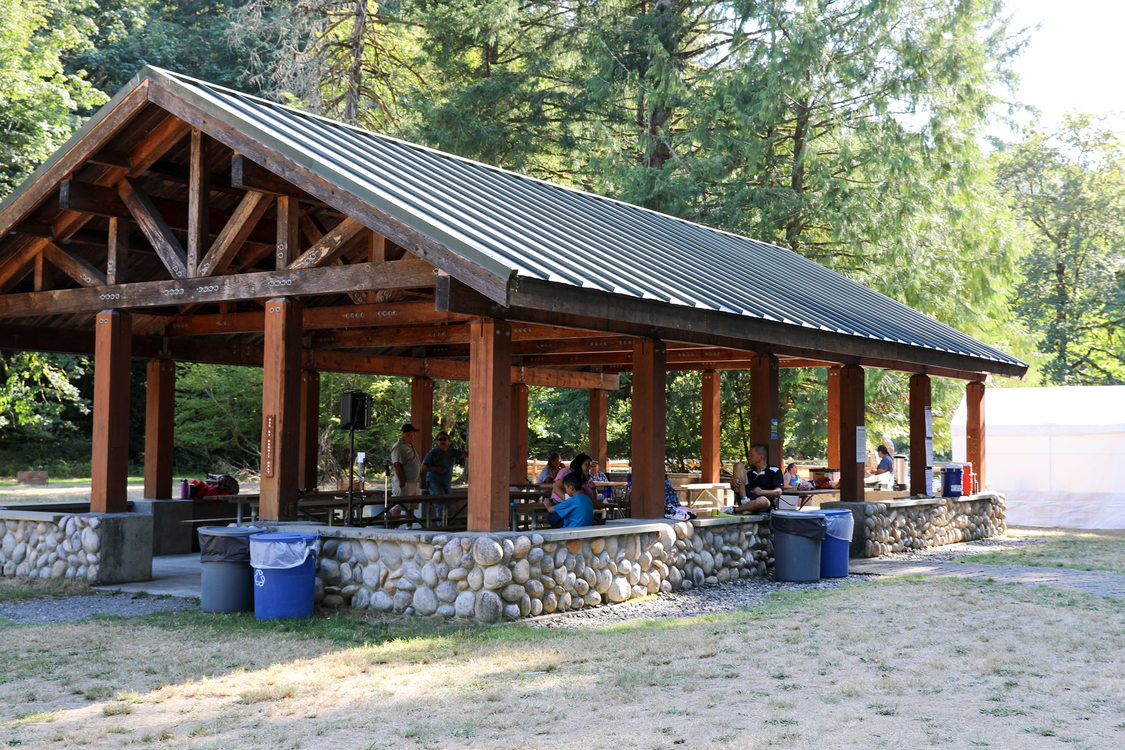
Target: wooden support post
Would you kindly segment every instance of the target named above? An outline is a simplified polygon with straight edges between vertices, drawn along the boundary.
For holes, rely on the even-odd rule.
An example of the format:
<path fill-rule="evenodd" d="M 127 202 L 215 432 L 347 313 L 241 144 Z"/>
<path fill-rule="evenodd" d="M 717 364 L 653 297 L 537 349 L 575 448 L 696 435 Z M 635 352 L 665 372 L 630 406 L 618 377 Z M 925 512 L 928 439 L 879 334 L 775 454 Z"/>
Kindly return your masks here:
<path fill-rule="evenodd" d="M 208 160 L 207 138 L 199 129 L 192 129 L 191 134 L 189 174 L 186 264 L 186 276 L 191 277 L 196 276 L 199 262 L 207 251 L 209 244 L 209 232 L 210 214 L 209 209 L 210 187 L 210 172 Z"/>
<path fill-rule="evenodd" d="M 910 477 L 909 490 L 912 496 L 930 496 L 932 488 L 928 480 L 932 457 L 927 449 L 927 439 L 932 439 L 932 425 L 931 406 L 932 390 L 930 377 L 924 374 L 914 374 L 909 381 L 909 455 Z"/>
<path fill-rule="evenodd" d="M 276 210 L 276 225 L 277 231 L 276 240 L 275 267 L 279 270 L 288 268 L 291 262 L 299 256 L 299 203 L 296 198 L 288 196 L 278 196 Z"/>
<path fill-rule="evenodd" d="M 720 408 L 721 374 L 714 370 L 707 370 L 702 373 L 702 392 L 701 481 L 705 483 L 715 483 L 719 481 L 720 471 Z"/>
<path fill-rule="evenodd" d="M 840 398 L 841 376 L 842 367 L 828 367 L 826 387 L 827 393 L 827 467 L 838 471 L 841 465 L 840 426 L 841 402 Z"/>
<path fill-rule="evenodd" d="M 985 383 L 978 381 L 967 383 L 966 390 L 966 412 L 967 416 L 966 431 L 966 447 L 967 459 L 973 464 L 973 471 L 976 475 L 977 487 L 982 489 L 986 487 L 986 439 L 985 416 Z"/>
<path fill-rule="evenodd" d="M 117 513 L 127 511 L 128 432 L 130 399 L 130 365 L 131 317 L 129 313 L 107 310 L 96 314 L 95 333 L 95 366 L 91 474 L 92 480 L 91 511 L 97 513 Z"/>
<path fill-rule="evenodd" d="M 129 249 L 129 223 L 127 219 L 115 217 L 109 218 L 108 247 L 106 266 L 106 282 L 110 285 L 128 282 L 127 270 Z"/>
<path fill-rule="evenodd" d="M 416 377 L 411 380 L 411 422 L 420 432 L 416 439 L 415 448 L 420 459 L 426 455 L 433 446 L 433 417 L 434 381 L 427 377 Z"/>
<path fill-rule="evenodd" d="M 514 484 L 524 484 L 528 482 L 528 428 L 528 385 L 521 383 L 513 383 L 511 387 L 511 459 L 509 481 Z"/>
<path fill-rule="evenodd" d="M 265 308 L 263 359 L 263 384 L 260 501 L 260 516 L 263 521 L 296 521 L 297 509 L 298 468 L 300 384 L 301 304 L 289 298 L 272 298 L 267 301 Z"/>
<path fill-rule="evenodd" d="M 864 457 L 866 450 L 864 371 L 857 365 L 847 365 L 839 369 L 840 395 L 839 442 L 840 452 L 840 500 L 844 502 L 862 502 L 864 498 Z"/>
<path fill-rule="evenodd" d="M 511 327 L 506 321 L 489 319 L 475 321 L 470 324 L 470 353 L 469 458 L 472 480 L 469 485 L 468 506 L 468 531 L 500 531 L 509 527 L 509 498 L 511 402 Z"/>
<path fill-rule="evenodd" d="M 175 391 L 176 364 L 168 358 L 149 360 L 146 371 L 146 403 L 144 481 L 144 498 L 149 499 L 172 499 Z"/>
<path fill-rule="evenodd" d="M 633 378 L 631 456 L 632 480 L 631 504 L 633 518 L 663 518 L 666 432 L 666 348 L 662 341 L 643 340 L 633 345 Z"/>
<path fill-rule="evenodd" d="M 752 406 L 751 411 L 751 443 L 768 445 L 769 465 L 780 467 L 783 461 L 781 457 L 779 391 L 779 370 L 777 358 L 769 353 L 754 356 L 750 366 Z"/>
<path fill-rule="evenodd" d="M 602 471 L 608 471 L 607 461 L 608 444 L 607 434 L 608 426 L 608 392 L 601 389 L 591 389 L 589 393 L 589 455 L 599 462 Z"/>
<path fill-rule="evenodd" d="M 300 489 L 314 491 L 318 488 L 319 444 L 319 412 L 320 390 L 320 373 L 314 370 L 305 370 L 301 371 L 300 386 L 300 422 L 298 456 L 299 468 L 297 482 Z"/>

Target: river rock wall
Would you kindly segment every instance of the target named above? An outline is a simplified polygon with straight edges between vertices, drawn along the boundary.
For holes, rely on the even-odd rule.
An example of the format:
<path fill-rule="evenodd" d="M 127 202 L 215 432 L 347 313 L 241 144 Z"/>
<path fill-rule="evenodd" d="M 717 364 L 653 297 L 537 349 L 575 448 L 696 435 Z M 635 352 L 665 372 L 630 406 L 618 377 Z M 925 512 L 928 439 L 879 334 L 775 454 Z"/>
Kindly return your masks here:
<path fill-rule="evenodd" d="M 942 498 L 912 499 L 871 503 L 823 503 L 824 508 L 849 508 L 857 518 L 850 553 L 858 557 L 876 557 L 881 555 L 981 539 L 1003 534 L 1006 529 L 1004 517 L 1004 498 L 1001 494 L 990 493 L 960 498 Z"/>
<path fill-rule="evenodd" d="M 27 519 L 3 521 L 3 537 L 0 541 L 0 564 L 5 577 L 51 578 L 84 579 L 91 582 L 99 581 L 100 567 L 101 537 L 99 530 L 101 518 L 69 515 L 54 521 Z"/>
<path fill-rule="evenodd" d="M 764 576 L 774 560 L 768 521 L 762 517 L 701 519 L 695 522 L 650 522 L 623 528 L 611 526 L 580 530 L 485 534 L 468 532 L 437 534 L 318 529 L 323 537 L 317 572 L 317 596 L 321 604 L 489 623 L 616 602 L 751 576 Z"/>

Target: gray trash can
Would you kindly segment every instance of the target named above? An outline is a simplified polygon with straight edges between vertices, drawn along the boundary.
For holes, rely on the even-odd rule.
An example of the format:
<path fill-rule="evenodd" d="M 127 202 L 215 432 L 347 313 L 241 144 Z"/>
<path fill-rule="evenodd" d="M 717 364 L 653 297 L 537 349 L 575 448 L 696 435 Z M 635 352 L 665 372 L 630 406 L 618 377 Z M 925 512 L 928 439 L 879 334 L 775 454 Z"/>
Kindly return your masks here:
<path fill-rule="evenodd" d="M 820 513 L 777 510 L 771 513 L 770 526 L 773 534 L 775 565 L 775 579 L 779 581 L 800 582 L 810 582 L 820 580 L 820 561 L 821 543 L 826 534 L 827 525 L 825 516 Z"/>
<path fill-rule="evenodd" d="M 249 540 L 251 535 L 262 530 L 249 528 L 209 526 L 197 529 L 201 556 L 201 611 L 218 613 L 253 611 L 254 607 L 253 573 L 250 561 Z"/>

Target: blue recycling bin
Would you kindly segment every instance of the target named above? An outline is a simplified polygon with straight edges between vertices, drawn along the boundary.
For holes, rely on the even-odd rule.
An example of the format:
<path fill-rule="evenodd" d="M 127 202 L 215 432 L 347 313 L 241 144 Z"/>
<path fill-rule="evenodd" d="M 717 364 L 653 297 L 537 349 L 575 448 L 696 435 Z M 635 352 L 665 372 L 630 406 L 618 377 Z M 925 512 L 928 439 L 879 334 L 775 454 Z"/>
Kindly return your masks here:
<path fill-rule="evenodd" d="M 849 568 L 849 553 L 854 527 L 854 516 L 849 509 L 822 509 L 816 512 L 826 517 L 826 534 L 821 544 L 820 563 L 820 578 L 832 578 L 847 577 Z"/>
<path fill-rule="evenodd" d="M 254 616 L 259 619 L 302 618 L 311 616 L 313 612 L 316 570 L 316 546 L 319 538 L 317 534 L 290 532 L 265 532 L 250 536 L 250 555 L 254 578 Z"/>

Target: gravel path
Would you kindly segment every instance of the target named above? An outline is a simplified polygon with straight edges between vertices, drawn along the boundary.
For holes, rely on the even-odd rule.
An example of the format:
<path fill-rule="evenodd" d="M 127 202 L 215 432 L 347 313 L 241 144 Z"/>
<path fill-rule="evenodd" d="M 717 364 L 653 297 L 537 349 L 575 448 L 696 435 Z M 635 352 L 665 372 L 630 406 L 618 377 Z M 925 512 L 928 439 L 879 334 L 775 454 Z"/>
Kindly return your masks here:
<path fill-rule="evenodd" d="M 1125 578 L 1111 573 L 1057 569 L 954 563 L 961 558 L 981 553 L 1042 544 L 1047 540 L 1006 538 L 1002 537 L 938 547 L 866 560 L 851 560 L 849 577 L 806 583 L 777 582 L 772 578 L 751 578 L 618 604 L 530 618 L 524 621 L 528 626 L 543 628 L 587 628 L 635 620 L 686 617 L 730 611 L 760 604 L 767 594 L 776 591 L 800 591 L 834 589 L 844 584 L 869 580 L 872 575 L 903 575 L 914 574 L 987 578 L 1056 586 L 1125 600 Z M 0 619 L 18 623 L 47 623 L 83 620 L 99 614 L 123 617 L 132 617 L 160 611 L 174 611 L 198 608 L 198 600 L 173 597 L 103 593 L 93 595 L 36 599 L 0 605 Z"/>
<path fill-rule="evenodd" d="M 807 583 L 778 582 L 771 578 L 751 578 L 718 585 L 707 585 L 691 590 L 623 603 L 542 616 L 525 620 L 527 626 L 543 628 L 577 628 L 596 627 L 639 619 L 655 619 L 685 617 L 730 611 L 760 604 L 766 595 L 775 591 L 800 591 L 832 589 L 848 583 L 868 581 L 872 575 L 908 574 L 894 567 L 917 561 L 933 563 L 948 563 L 967 556 L 1040 544 L 1046 540 L 1005 538 L 1001 537 L 931 548 L 910 552 L 883 556 L 875 560 L 851 560 L 847 577 Z M 859 572 L 867 561 L 883 563 L 882 569 Z M 998 578 L 1003 566 L 989 566 L 991 577 Z M 1065 570 L 1052 570 L 1061 577 L 1067 574 Z"/>
<path fill-rule="evenodd" d="M 98 593 L 89 595 L 53 598 L 49 597 L 32 599 L 18 602 L 0 604 L 0 619 L 20 623 L 52 623 L 84 620 L 96 615 L 106 615 L 122 617 L 132 617 L 162 611 L 175 611 L 198 608 L 199 604 L 196 600 L 173 597 L 155 597 L 143 595 Z"/>

